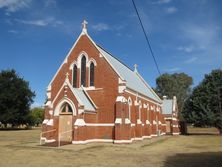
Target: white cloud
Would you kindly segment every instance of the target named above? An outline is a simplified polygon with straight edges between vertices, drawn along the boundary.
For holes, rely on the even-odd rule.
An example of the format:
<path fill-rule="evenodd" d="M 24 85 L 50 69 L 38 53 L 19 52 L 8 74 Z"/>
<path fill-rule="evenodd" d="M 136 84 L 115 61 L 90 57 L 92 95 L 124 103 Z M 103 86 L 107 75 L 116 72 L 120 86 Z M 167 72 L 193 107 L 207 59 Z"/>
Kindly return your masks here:
<path fill-rule="evenodd" d="M 194 62 L 199 58 L 195 57 L 193 57 L 185 61 L 185 63 L 189 64 Z"/>
<path fill-rule="evenodd" d="M 92 26 L 93 29 L 97 31 L 100 31 L 109 30 L 112 28 L 107 24 L 103 23 L 99 23 L 97 24 Z"/>
<path fill-rule="evenodd" d="M 17 34 L 18 32 L 19 31 L 13 30 L 8 30 L 9 33 Z"/>
<path fill-rule="evenodd" d="M 177 48 L 179 49 L 177 50 L 183 51 L 187 53 L 189 53 L 193 52 L 194 48 L 191 46 L 181 46 Z"/>
<path fill-rule="evenodd" d="M 64 24 L 62 23 L 64 22 L 54 19 L 56 18 L 48 18 L 46 19 L 31 20 L 27 20 L 15 19 L 17 22 L 29 25 L 40 26 L 44 27 L 45 26 L 52 26 L 56 27 L 56 26 Z"/>
<path fill-rule="evenodd" d="M 219 32 L 219 27 L 214 25 L 206 25 L 208 24 L 203 25 L 187 24 L 189 25 L 184 25 L 182 29 L 184 35 L 182 36 L 185 38 L 190 41 L 190 43 L 198 48 L 203 50 L 208 48 L 212 45 L 218 40 Z"/>
<path fill-rule="evenodd" d="M 47 7 L 55 7 L 53 8 L 57 7 L 57 2 L 54 0 L 46 0 L 44 1 L 44 5 L 47 9 Z"/>
<path fill-rule="evenodd" d="M 8 15 L 13 12 L 15 12 L 23 8 L 29 7 L 31 0 L 0 0 L 0 8 L 5 8 L 6 10 L 6 14 Z"/>
<path fill-rule="evenodd" d="M 171 2 L 171 0 L 158 0 L 154 2 L 152 3 L 154 4 L 166 4 Z"/>
<path fill-rule="evenodd" d="M 173 13 L 177 12 L 177 8 L 175 7 L 167 7 L 169 8 L 165 8 L 165 12 L 169 14 L 173 14 Z"/>

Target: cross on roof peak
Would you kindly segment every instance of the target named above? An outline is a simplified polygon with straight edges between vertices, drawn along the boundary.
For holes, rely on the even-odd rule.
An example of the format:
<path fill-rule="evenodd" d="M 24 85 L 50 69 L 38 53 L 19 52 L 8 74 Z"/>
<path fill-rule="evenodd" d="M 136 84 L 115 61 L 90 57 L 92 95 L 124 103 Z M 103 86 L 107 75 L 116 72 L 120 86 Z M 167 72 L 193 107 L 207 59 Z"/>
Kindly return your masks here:
<path fill-rule="evenodd" d="M 87 26 L 88 22 L 85 20 L 83 20 L 82 25 L 82 29 L 83 33 L 87 33 Z"/>
<path fill-rule="evenodd" d="M 138 65 L 136 64 L 134 64 L 134 72 L 137 72 L 137 69 Z"/>

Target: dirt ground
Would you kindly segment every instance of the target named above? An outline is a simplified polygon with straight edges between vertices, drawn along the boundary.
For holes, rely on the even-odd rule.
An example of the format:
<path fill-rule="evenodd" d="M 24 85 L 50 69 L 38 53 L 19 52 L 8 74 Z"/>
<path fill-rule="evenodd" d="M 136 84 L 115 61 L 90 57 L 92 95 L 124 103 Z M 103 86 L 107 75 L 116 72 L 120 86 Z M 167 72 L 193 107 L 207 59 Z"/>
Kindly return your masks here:
<path fill-rule="evenodd" d="M 68 145 L 57 148 L 39 146 L 39 139 L 40 129 L 28 130 L 6 131 L 0 131 L 0 167 L 76 167 L 86 166 L 89 167 L 97 167 L 101 166 L 104 167 L 108 166 L 128 167 L 134 166 L 138 167 L 142 166 L 159 167 L 159 166 L 166 167 L 204 167 L 208 166 L 213 167 L 222 167 L 222 136 L 216 135 L 216 131 L 208 134 L 208 130 L 212 132 L 212 129 L 203 130 L 204 133 L 196 133 L 195 128 L 190 128 L 191 134 L 186 136 L 168 136 L 157 139 L 148 139 L 141 141 L 135 142 L 132 144 L 122 144 L 120 145 L 108 143 L 93 143 L 85 145 Z"/>

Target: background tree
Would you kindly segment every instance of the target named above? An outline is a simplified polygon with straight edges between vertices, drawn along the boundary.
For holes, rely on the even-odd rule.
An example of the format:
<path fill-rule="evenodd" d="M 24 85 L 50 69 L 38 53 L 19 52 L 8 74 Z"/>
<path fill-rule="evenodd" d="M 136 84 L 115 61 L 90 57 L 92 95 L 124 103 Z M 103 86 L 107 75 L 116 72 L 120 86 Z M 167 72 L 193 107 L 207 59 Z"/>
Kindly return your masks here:
<path fill-rule="evenodd" d="M 44 117 L 44 109 L 40 107 L 36 107 L 31 109 L 31 114 L 30 112 L 32 121 L 31 124 L 34 125 L 39 126 L 39 123 L 40 125 L 43 121 Z"/>
<path fill-rule="evenodd" d="M 164 73 L 166 74 L 163 74 L 156 79 L 156 84 L 157 86 L 155 90 L 160 97 L 166 96 L 172 99 L 174 95 L 175 96 L 177 97 L 177 101 L 179 112 L 179 116 L 181 120 L 182 118 L 180 113 L 182 109 L 186 98 L 188 98 L 191 91 L 191 86 L 193 82 L 193 78 L 184 73 L 178 73 L 170 74 Z"/>
<path fill-rule="evenodd" d="M 195 126 L 213 126 L 217 127 L 220 131 L 221 134 L 222 132 L 222 110 L 221 112 L 222 104 L 222 71 L 219 69 L 215 70 L 213 70 L 210 74 L 206 75 L 202 82 L 196 87 L 194 88 L 193 92 L 190 97 L 186 100 L 182 114 L 187 122 L 194 123 Z"/>
<path fill-rule="evenodd" d="M 8 123 L 13 125 L 12 126 L 29 123 L 29 117 L 30 119 L 29 113 L 29 109 L 34 97 L 35 97 L 35 93 L 31 91 L 29 87 L 29 83 L 22 78 L 21 78 L 16 74 L 15 70 L 4 70 L 0 72 L 0 121 L 3 125 Z"/>

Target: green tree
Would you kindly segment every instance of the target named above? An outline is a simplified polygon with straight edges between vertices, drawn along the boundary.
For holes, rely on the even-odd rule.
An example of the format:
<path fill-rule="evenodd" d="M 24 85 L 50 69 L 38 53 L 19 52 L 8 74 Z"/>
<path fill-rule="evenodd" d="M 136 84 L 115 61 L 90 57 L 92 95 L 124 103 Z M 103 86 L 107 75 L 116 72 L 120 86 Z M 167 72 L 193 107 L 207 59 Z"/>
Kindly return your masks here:
<path fill-rule="evenodd" d="M 44 109 L 40 107 L 36 107 L 31 109 L 31 112 L 30 115 L 31 113 L 32 125 L 37 125 L 37 126 L 42 123 L 42 122 L 44 118 Z"/>
<path fill-rule="evenodd" d="M 22 78 L 21 78 L 16 74 L 15 70 L 4 70 L 0 72 L 0 121 L 3 125 L 8 123 L 13 125 L 13 126 L 22 124 L 26 124 L 30 122 L 29 118 L 30 118 L 29 114 L 30 110 L 29 109 L 34 97 L 35 97 L 35 93 L 31 91 L 29 87 L 29 83 Z"/>
<path fill-rule="evenodd" d="M 191 86 L 193 82 L 193 78 L 184 73 L 178 73 L 170 74 L 166 73 L 164 74 L 163 74 L 156 79 L 156 84 L 157 86 L 155 90 L 160 97 L 166 96 L 172 99 L 174 95 L 175 96 L 177 97 L 177 101 L 179 112 L 179 116 L 181 120 L 182 118 L 182 117 L 180 113 L 182 109 L 186 98 L 188 98 L 191 91 Z"/>
<path fill-rule="evenodd" d="M 206 74 L 204 79 L 203 80 L 199 85 L 194 88 L 193 92 L 190 97 L 186 100 L 182 114 L 187 122 L 194 123 L 195 126 L 213 126 L 217 127 L 220 131 L 221 134 L 222 132 L 222 113 L 221 109 L 222 101 L 222 70 L 218 69 L 217 70 L 213 70 L 210 74 Z"/>

